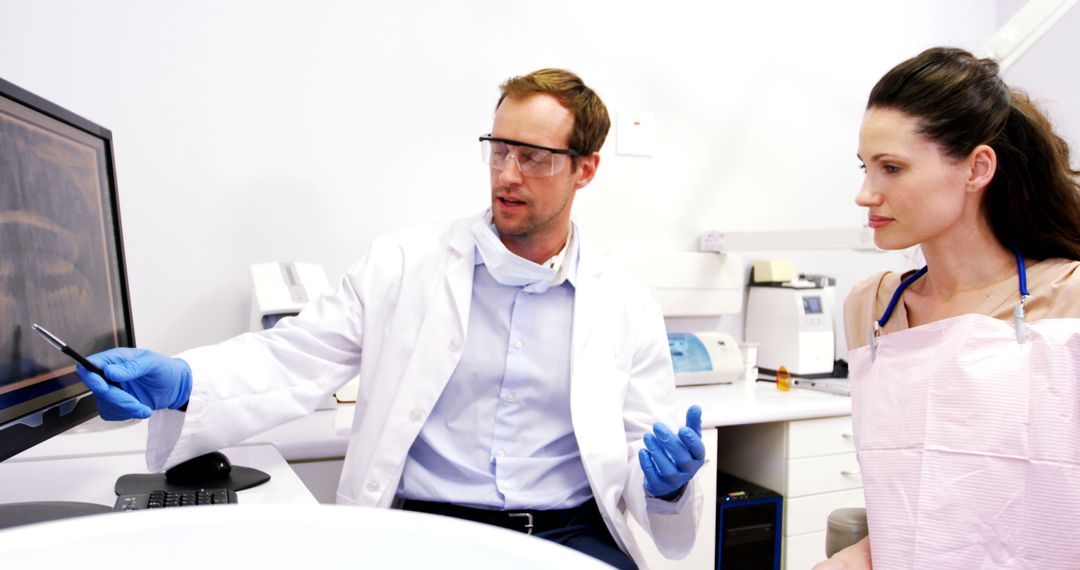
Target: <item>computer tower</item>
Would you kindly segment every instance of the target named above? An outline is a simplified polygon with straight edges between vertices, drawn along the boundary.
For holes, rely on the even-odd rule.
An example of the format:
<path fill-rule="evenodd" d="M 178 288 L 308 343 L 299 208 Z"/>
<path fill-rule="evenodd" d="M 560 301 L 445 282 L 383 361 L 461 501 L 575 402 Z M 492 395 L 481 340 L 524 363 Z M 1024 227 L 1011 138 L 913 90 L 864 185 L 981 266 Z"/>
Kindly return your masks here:
<path fill-rule="evenodd" d="M 718 476 L 717 489 L 717 548 L 716 557 L 718 570 L 779 570 L 781 566 L 780 558 L 783 509 L 782 495 L 765 488 L 721 472 Z"/>

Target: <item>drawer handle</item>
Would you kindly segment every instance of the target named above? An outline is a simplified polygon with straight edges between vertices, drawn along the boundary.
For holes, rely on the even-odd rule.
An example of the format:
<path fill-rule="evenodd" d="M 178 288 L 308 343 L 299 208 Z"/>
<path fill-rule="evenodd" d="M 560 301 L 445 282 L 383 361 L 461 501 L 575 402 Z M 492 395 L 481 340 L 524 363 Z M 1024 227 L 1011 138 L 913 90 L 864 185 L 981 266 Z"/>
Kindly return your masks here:
<path fill-rule="evenodd" d="M 841 474 L 845 476 L 857 476 L 861 475 L 861 471 L 859 470 L 841 470 Z"/>

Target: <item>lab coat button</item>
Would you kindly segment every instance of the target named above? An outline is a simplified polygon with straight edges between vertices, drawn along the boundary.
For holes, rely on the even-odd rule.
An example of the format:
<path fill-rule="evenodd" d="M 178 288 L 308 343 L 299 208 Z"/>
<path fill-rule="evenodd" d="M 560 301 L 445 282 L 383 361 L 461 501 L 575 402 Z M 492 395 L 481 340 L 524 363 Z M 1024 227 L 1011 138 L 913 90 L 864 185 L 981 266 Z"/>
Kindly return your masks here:
<path fill-rule="evenodd" d="M 511 393 L 507 393 L 504 398 L 506 402 L 512 402 L 515 400 L 515 396 Z"/>
<path fill-rule="evenodd" d="M 367 491 L 372 492 L 377 492 L 379 489 L 379 485 L 377 481 L 373 480 L 367 480 L 366 487 Z"/>
<path fill-rule="evenodd" d="M 449 344 L 450 351 L 456 352 L 460 351 L 462 347 L 461 346 L 461 342 L 457 339 L 452 339 Z"/>
<path fill-rule="evenodd" d="M 522 348 L 523 346 L 523 342 L 519 340 L 514 343 L 514 347 L 518 349 Z"/>
<path fill-rule="evenodd" d="M 421 421 L 423 418 L 423 412 L 419 409 L 414 409 L 410 414 L 410 419 L 415 422 Z"/>

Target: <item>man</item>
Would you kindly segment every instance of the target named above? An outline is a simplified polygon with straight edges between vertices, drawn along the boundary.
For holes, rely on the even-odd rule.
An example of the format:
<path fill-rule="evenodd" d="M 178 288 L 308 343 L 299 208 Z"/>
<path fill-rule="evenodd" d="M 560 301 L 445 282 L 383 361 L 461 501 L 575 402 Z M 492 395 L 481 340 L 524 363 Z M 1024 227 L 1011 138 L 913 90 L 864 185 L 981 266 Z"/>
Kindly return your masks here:
<path fill-rule="evenodd" d="M 677 435 L 658 422 L 673 421 L 673 373 L 662 317 L 653 299 L 621 275 L 604 268 L 588 249 L 570 214 L 574 197 L 595 175 L 610 122 L 602 100 L 575 75 L 564 70 L 546 69 L 509 80 L 501 87 L 492 132 L 480 140 L 491 174 L 491 209 L 445 228 L 421 227 L 376 239 L 364 258 L 347 272 L 336 292 L 312 302 L 300 315 L 260 334 L 247 334 L 170 358 L 137 349 L 115 349 L 90 358 L 125 389 L 110 388 L 95 374 L 79 372 L 98 397 L 105 418 L 151 417 L 148 465 L 155 470 L 228 445 L 311 411 L 318 401 L 360 372 L 357 410 L 337 498 L 339 503 L 389 507 L 397 498 L 402 508 L 475 520 L 528 532 L 574 548 L 621 568 L 634 568 L 641 555 L 627 522 L 631 513 L 669 557 L 683 557 L 692 545 L 700 512 L 700 494 L 689 481 L 703 462 L 699 408 L 693 406 Z"/>

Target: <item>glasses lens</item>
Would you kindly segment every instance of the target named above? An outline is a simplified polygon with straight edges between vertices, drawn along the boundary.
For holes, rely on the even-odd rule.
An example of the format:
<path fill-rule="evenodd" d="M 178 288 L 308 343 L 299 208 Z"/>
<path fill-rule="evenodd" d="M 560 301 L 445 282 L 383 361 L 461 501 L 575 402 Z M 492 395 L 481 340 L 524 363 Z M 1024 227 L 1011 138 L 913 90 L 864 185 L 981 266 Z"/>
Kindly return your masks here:
<path fill-rule="evenodd" d="M 529 176 L 550 176 L 554 174 L 554 159 L 555 155 L 549 151 L 524 147 L 518 147 L 520 151 L 516 157 L 519 166 L 523 174 Z"/>
<path fill-rule="evenodd" d="M 505 161 L 507 154 L 507 145 L 504 143 L 486 140 L 481 140 L 481 147 L 483 162 L 493 169 L 500 171 L 504 169 L 505 165 Z"/>
<path fill-rule="evenodd" d="M 483 140 L 481 144 L 482 155 L 485 163 L 494 170 L 501 171 L 505 169 L 508 161 L 512 159 L 522 175 L 536 177 L 547 177 L 555 175 L 564 168 L 569 157 L 565 155 L 556 154 L 546 150 L 495 141 Z"/>

